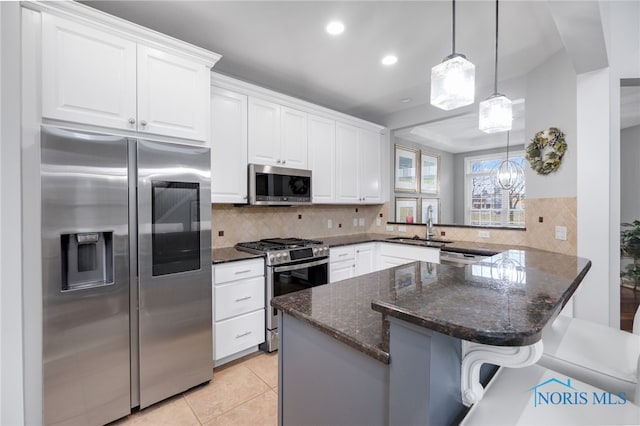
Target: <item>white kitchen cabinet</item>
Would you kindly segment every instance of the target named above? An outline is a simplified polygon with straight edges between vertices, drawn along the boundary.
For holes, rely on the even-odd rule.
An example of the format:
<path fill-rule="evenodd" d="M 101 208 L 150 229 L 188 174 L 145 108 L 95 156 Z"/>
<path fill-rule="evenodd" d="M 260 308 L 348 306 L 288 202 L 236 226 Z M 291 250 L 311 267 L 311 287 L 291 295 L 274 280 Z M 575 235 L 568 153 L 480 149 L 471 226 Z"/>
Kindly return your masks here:
<path fill-rule="evenodd" d="M 248 107 L 248 137 L 249 163 L 303 169 L 307 169 L 307 114 L 294 109 L 282 106 L 277 103 L 254 97 L 250 97 Z"/>
<path fill-rule="evenodd" d="M 308 146 L 307 113 L 290 108 L 281 106 L 281 152 L 280 156 L 282 164 L 286 167 L 301 169 L 308 169 L 308 164 L 307 158 L 308 154 Z"/>
<path fill-rule="evenodd" d="M 216 366 L 230 361 L 253 349 L 257 350 L 257 346 L 265 341 L 265 293 L 264 260 L 261 258 L 213 265 L 213 279 L 214 287 L 212 304 L 214 323 L 214 343 L 213 352 Z"/>
<path fill-rule="evenodd" d="M 360 201 L 359 185 L 358 180 L 359 176 L 358 165 L 358 128 L 353 126 L 342 123 L 336 123 L 336 156 L 335 160 L 336 166 L 336 201 L 341 203 L 358 204 Z"/>
<path fill-rule="evenodd" d="M 212 86 L 211 93 L 211 172 L 212 179 L 211 186 L 212 195 L 211 199 L 212 203 L 247 203 L 247 193 L 247 96 L 242 94 Z"/>
<path fill-rule="evenodd" d="M 330 249 L 329 277 L 329 281 L 332 282 L 340 281 L 355 276 L 356 265 L 355 264 L 356 258 L 354 245 L 350 245 L 346 246 L 336 247 Z"/>
<path fill-rule="evenodd" d="M 138 131 L 141 132 L 202 141 L 206 141 L 208 136 L 209 98 L 209 80 L 210 69 L 203 64 L 164 51 L 139 44 L 138 49 L 138 66 L 137 79 Z"/>
<path fill-rule="evenodd" d="M 376 270 L 376 243 L 369 243 L 367 244 L 360 244 L 355 246 L 355 276 L 366 274 L 372 272 Z"/>
<path fill-rule="evenodd" d="M 42 13 L 42 116 L 48 118 L 122 129 L 136 130 L 136 43 L 110 33 L 49 14 Z"/>
<path fill-rule="evenodd" d="M 309 114 L 308 119 L 308 133 L 309 155 L 310 166 L 312 171 L 312 201 L 315 203 L 330 203 L 335 202 L 335 193 L 336 171 L 335 163 L 336 155 L 336 127 L 335 120 L 328 119 L 321 117 Z"/>
<path fill-rule="evenodd" d="M 200 141 L 206 141 L 208 136 L 209 92 L 209 79 L 210 67 L 201 62 L 156 48 L 152 48 L 131 38 L 105 30 L 103 26 L 91 26 L 43 12 L 42 17 L 42 116 L 47 118 L 105 127 Z"/>
<path fill-rule="evenodd" d="M 380 154 L 380 136 L 375 132 L 342 123 L 337 123 L 336 131 L 336 202 L 357 204 L 366 203 L 381 203 L 381 194 L 380 183 L 381 179 Z"/>
<path fill-rule="evenodd" d="M 390 262 L 392 258 L 407 261 L 403 263 L 411 261 L 421 261 L 435 263 L 440 263 L 440 249 L 431 247 L 421 247 L 417 246 L 392 243 L 387 243 L 381 242 L 379 245 L 379 256 Z"/>
<path fill-rule="evenodd" d="M 381 202 L 381 143 L 380 134 L 376 132 L 360 128 L 358 130 L 359 142 L 358 140 L 359 148 L 358 162 L 359 172 L 359 194 L 363 203 Z"/>

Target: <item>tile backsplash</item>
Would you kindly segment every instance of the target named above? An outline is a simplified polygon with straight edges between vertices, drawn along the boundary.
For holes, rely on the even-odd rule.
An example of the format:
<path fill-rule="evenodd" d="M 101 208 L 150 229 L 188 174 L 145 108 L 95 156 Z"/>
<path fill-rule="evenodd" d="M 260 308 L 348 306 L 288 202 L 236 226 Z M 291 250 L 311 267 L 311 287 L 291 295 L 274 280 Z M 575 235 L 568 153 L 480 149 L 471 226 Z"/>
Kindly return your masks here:
<path fill-rule="evenodd" d="M 405 225 L 406 232 L 398 232 L 398 225 L 393 225 L 394 231 L 386 232 L 386 226 L 389 219 L 389 202 L 383 205 L 355 206 L 333 205 L 282 207 L 239 207 L 217 204 L 212 205 L 213 248 L 229 247 L 240 241 L 249 241 L 272 237 L 287 237 L 292 236 L 306 238 L 334 236 L 361 233 L 373 233 L 411 236 L 424 234 L 424 225 Z M 434 231 L 439 237 L 441 232 L 446 232 L 443 238 L 459 241 L 473 241 L 531 247 L 559 253 L 575 255 L 577 251 L 577 197 L 555 198 L 527 199 L 526 230 L 488 229 L 490 238 L 480 238 L 478 228 L 452 227 L 434 227 Z M 555 226 L 563 226 L 567 228 L 567 240 L 555 240 Z M 380 226 L 375 220 L 380 218 Z M 327 227 L 330 220 L 332 227 Z"/>

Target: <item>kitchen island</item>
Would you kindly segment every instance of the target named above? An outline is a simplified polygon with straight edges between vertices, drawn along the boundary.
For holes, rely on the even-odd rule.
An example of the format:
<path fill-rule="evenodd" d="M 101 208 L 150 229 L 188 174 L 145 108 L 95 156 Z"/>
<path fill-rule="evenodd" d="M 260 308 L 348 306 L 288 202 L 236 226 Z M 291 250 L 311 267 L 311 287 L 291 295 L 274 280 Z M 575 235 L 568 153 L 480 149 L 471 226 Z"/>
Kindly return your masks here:
<path fill-rule="evenodd" d="M 463 267 L 416 262 L 274 298 L 270 304 L 280 311 L 279 400 L 281 424 L 450 424 L 469 405 L 481 398 L 483 389 L 479 382 L 480 366 L 485 363 L 518 367 L 535 362 L 540 355 L 543 329 L 552 322 L 577 288 L 591 266 L 590 261 L 576 257 L 530 249 L 504 251 L 481 262 Z"/>

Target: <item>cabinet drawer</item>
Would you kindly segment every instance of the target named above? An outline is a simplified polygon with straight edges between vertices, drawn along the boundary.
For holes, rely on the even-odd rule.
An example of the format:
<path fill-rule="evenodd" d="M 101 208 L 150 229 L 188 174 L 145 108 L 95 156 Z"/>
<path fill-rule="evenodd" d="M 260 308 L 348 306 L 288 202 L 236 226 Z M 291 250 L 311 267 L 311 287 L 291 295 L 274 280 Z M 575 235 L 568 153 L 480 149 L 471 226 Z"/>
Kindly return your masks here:
<path fill-rule="evenodd" d="M 257 277 L 221 285 L 215 287 L 215 305 L 214 312 L 216 321 L 223 320 L 238 315 L 264 308 L 265 300 L 264 298 L 265 286 L 264 276 Z"/>
<path fill-rule="evenodd" d="M 330 263 L 338 262 L 350 259 L 355 259 L 355 249 L 353 245 L 349 245 L 351 246 L 346 246 L 334 248 L 330 248 Z"/>
<path fill-rule="evenodd" d="M 255 277 L 264 275 L 264 260 L 260 258 L 238 262 L 232 262 L 223 264 L 215 265 L 214 270 L 214 282 L 216 285 L 232 281 Z"/>
<path fill-rule="evenodd" d="M 257 346 L 265 341 L 265 315 L 264 308 L 260 310 L 224 321 L 216 322 L 214 336 L 215 334 L 215 360 L 219 360 L 226 357 L 254 346 Z"/>

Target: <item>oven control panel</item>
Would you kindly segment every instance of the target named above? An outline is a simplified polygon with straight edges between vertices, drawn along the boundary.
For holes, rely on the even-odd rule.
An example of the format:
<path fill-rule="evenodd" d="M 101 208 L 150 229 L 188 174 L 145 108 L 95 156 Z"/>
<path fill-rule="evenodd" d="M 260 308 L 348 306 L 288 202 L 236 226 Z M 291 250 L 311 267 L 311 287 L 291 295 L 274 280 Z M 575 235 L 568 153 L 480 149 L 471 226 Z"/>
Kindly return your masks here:
<path fill-rule="evenodd" d="M 292 249 L 275 250 L 269 251 L 266 256 L 266 262 L 267 266 L 281 265 L 291 263 L 296 263 L 300 261 L 311 260 L 315 258 L 329 257 L 329 247 L 325 245 L 315 245 L 311 246 Z"/>

